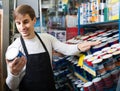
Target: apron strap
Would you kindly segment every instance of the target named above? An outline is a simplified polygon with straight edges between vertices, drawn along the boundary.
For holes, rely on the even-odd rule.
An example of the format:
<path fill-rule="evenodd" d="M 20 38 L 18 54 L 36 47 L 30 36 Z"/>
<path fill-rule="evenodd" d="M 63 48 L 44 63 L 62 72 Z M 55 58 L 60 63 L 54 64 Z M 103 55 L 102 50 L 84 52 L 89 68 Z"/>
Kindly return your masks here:
<path fill-rule="evenodd" d="M 45 45 L 38 34 L 35 32 L 36 35 L 42 44 L 46 52 L 48 52 L 48 51 Z"/>
<path fill-rule="evenodd" d="M 20 38 L 23 48 L 25 52 L 26 56 L 28 56 L 28 52 L 26 47 L 25 44 L 24 40 L 23 39 L 21 35 Z"/>

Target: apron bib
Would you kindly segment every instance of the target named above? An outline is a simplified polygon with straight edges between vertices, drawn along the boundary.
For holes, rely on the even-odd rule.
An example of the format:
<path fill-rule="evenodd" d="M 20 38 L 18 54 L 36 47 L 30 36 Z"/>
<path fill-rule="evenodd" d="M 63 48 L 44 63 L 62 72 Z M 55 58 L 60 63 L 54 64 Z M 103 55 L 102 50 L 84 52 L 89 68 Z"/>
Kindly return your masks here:
<path fill-rule="evenodd" d="M 49 53 L 48 53 L 47 49 L 44 44 L 40 37 L 36 34 L 38 33 L 35 33 L 42 44 L 45 50 L 46 51 L 42 53 L 32 54 L 28 54 L 28 52 L 25 45 L 23 38 L 21 36 L 21 42 L 24 50 L 27 57 L 26 72 L 26 73 L 21 82 L 20 83 L 19 87 L 19 91 L 56 91 L 55 88 L 54 78 L 52 69 L 50 61 Z"/>

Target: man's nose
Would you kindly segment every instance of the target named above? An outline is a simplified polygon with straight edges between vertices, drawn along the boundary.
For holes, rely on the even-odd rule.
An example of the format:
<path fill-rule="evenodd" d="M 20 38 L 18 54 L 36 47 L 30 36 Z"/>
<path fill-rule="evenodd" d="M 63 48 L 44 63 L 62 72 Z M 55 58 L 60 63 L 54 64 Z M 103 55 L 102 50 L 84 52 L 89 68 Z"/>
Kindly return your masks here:
<path fill-rule="evenodd" d="M 21 26 L 23 28 L 25 28 L 25 24 L 22 23 Z"/>

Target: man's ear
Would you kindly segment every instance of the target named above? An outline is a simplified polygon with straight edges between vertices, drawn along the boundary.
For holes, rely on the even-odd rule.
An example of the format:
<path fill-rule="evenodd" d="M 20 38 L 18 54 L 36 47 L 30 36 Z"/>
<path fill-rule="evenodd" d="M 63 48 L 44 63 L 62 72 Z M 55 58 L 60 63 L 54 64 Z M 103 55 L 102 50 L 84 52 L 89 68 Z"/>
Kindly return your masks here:
<path fill-rule="evenodd" d="M 33 20 L 34 24 L 36 24 L 36 18 L 35 16 Z"/>

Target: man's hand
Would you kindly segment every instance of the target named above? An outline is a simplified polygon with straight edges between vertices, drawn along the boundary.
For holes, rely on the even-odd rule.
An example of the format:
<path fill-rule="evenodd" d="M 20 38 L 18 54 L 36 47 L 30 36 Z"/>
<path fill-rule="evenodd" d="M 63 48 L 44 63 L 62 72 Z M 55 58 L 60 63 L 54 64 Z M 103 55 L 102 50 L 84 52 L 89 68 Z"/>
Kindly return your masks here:
<path fill-rule="evenodd" d="M 84 52 L 88 50 L 93 46 L 98 45 L 102 42 L 98 41 L 92 42 L 88 41 L 85 41 L 85 42 L 78 44 L 78 49 L 82 52 Z"/>
<path fill-rule="evenodd" d="M 14 75 L 18 75 L 21 70 L 22 70 L 25 65 L 27 61 L 25 57 L 23 56 L 20 58 L 16 58 L 12 61 L 8 61 L 6 58 L 6 62 L 9 68 L 11 73 Z"/>

